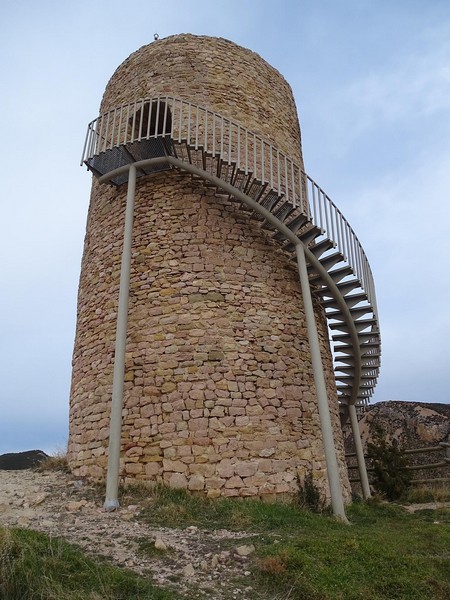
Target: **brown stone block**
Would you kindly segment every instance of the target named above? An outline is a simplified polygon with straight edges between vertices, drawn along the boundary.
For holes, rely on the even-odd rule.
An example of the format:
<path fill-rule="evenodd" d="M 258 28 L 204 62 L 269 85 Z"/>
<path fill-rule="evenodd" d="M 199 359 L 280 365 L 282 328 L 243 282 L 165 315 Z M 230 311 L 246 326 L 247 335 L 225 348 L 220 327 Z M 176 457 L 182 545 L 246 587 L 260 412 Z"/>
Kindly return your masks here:
<path fill-rule="evenodd" d="M 198 491 L 203 490 L 205 486 L 205 480 L 203 476 L 199 474 L 195 474 L 189 478 L 188 488 L 189 490 Z"/>
<path fill-rule="evenodd" d="M 256 473 L 258 469 L 259 461 L 237 461 L 234 466 L 236 474 L 242 477 L 251 477 Z"/>
<path fill-rule="evenodd" d="M 181 473 L 183 473 L 187 471 L 187 465 L 182 462 L 178 460 L 163 459 L 163 467 L 164 471 L 171 471 Z"/>
<path fill-rule="evenodd" d="M 189 430 L 193 431 L 206 430 L 208 429 L 208 418 L 193 418 L 188 421 L 188 426 Z"/>
<path fill-rule="evenodd" d="M 194 463 L 189 464 L 189 472 L 193 474 L 199 474 L 205 477 L 210 477 L 214 476 L 215 472 L 215 466 L 207 463 L 200 463 L 202 464 Z"/>
<path fill-rule="evenodd" d="M 188 484 L 188 483 L 187 479 L 185 475 L 181 473 L 173 473 L 167 478 L 167 482 L 169 486 L 170 487 L 176 489 L 186 489 Z"/>
<path fill-rule="evenodd" d="M 143 471 L 143 464 L 135 462 L 127 462 L 125 465 L 125 469 L 126 473 L 131 474 L 135 474 L 142 473 Z"/>

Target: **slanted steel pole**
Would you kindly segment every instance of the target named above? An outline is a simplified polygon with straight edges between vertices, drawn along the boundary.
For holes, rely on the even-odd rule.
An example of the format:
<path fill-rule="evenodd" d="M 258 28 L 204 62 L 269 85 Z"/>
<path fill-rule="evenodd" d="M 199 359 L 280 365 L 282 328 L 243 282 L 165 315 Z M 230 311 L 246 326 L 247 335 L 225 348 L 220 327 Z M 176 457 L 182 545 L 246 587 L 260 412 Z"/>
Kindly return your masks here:
<path fill-rule="evenodd" d="M 343 498 L 333 434 L 321 354 L 318 334 L 312 301 L 304 249 L 302 243 L 297 243 L 296 248 L 297 262 L 304 305 L 308 337 L 310 347 L 314 379 L 317 397 L 319 415 L 323 440 L 327 471 L 333 514 L 344 522 L 348 522 L 345 512 Z"/>
<path fill-rule="evenodd" d="M 110 428 L 106 493 L 104 505 L 105 510 L 110 511 L 117 509 L 119 505 L 118 495 L 119 479 L 123 397 L 124 383 L 126 339 L 127 329 L 130 274 L 132 237 L 136 180 L 136 167 L 132 164 L 129 169 L 129 174 L 125 218 L 118 307 L 114 365 L 112 398 L 110 420 Z"/>
<path fill-rule="evenodd" d="M 355 404 L 351 404 L 348 406 L 350 418 L 357 460 L 363 497 L 364 501 L 365 500 L 371 497 L 370 487 L 368 477 L 364 455 L 361 438 L 356 409 Z"/>

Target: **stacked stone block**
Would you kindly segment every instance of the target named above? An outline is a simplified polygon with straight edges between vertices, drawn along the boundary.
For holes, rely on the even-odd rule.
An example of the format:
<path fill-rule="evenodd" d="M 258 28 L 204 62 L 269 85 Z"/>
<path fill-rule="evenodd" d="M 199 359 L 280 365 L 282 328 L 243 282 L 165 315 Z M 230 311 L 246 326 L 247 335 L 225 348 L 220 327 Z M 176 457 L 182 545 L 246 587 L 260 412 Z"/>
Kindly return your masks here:
<path fill-rule="evenodd" d="M 138 180 L 134 223 L 123 417 L 121 472 L 124 480 L 149 480 L 187 489 L 210 496 L 257 496 L 271 499 L 296 493 L 299 483 L 310 471 L 324 497 L 328 497 L 324 456 L 302 300 L 296 269 L 279 247 L 226 197 L 186 174 L 171 171 Z M 300 132 L 291 90 L 279 73 L 253 53 L 225 40 L 191 36 L 174 36 L 141 48 L 120 66 L 107 86 L 101 112 L 140 97 L 170 94 L 207 107 L 238 122 L 266 138 L 301 164 Z M 127 186 L 115 188 L 93 182 L 80 282 L 71 397 L 69 462 L 76 475 L 104 478 L 106 465 L 120 265 Z M 348 490 L 334 378 L 323 310 L 315 304 L 342 477 Z"/>

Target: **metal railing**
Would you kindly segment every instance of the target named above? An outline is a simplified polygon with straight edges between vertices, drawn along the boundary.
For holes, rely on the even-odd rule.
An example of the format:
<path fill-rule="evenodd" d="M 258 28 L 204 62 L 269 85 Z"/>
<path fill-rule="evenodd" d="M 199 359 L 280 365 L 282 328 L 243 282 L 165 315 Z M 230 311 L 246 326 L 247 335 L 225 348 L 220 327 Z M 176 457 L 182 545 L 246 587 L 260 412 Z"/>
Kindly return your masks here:
<path fill-rule="evenodd" d="M 170 96 L 146 98 L 122 105 L 100 116 L 89 124 L 81 162 L 82 164 L 95 156 L 117 147 L 130 145 L 154 138 L 170 137 L 174 144 L 186 144 L 194 150 L 198 150 L 229 165 L 233 165 L 245 175 L 249 175 L 274 191 L 295 207 L 299 207 L 303 214 L 330 239 L 352 269 L 375 312 L 376 304 L 373 278 L 368 260 L 356 235 L 345 217 L 321 187 L 290 158 L 269 142 L 232 120 L 187 101 Z"/>

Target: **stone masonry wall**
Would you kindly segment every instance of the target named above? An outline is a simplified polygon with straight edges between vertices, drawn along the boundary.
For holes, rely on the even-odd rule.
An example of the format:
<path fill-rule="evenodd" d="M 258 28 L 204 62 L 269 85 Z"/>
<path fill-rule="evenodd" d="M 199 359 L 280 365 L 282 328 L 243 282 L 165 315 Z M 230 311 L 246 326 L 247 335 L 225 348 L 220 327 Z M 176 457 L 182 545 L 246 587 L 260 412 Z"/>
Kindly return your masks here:
<path fill-rule="evenodd" d="M 301 294 L 296 269 L 274 242 L 239 213 L 236 205 L 189 176 L 173 171 L 138 180 L 133 241 L 122 444 L 121 472 L 124 478 L 158 481 L 212 496 L 258 496 L 268 498 L 295 493 L 298 481 L 311 471 L 324 497 L 329 497 L 318 413 Z M 301 160 L 298 122 L 290 91 L 282 77 L 258 56 L 227 41 L 177 35 L 142 48 L 118 68 L 106 90 L 101 110 L 144 96 L 163 91 L 195 101 L 242 122 Z M 104 478 L 106 467 L 115 334 L 126 187 L 113 188 L 93 182 L 79 290 L 77 330 L 74 351 L 70 417 L 69 464 L 77 475 Z M 348 484 L 327 331 L 323 312 L 318 304 L 316 308 L 341 473 L 348 498 Z M 228 107 L 225 98 L 231 80 L 236 83 Z M 262 79 L 272 82 L 272 86 L 261 92 Z M 204 71 L 192 75 L 198 63 Z M 238 74 L 233 78 L 234 63 L 238 63 Z M 273 117 L 275 125 L 267 126 L 267 118 Z M 284 84 L 273 85 L 273 77 Z"/>

